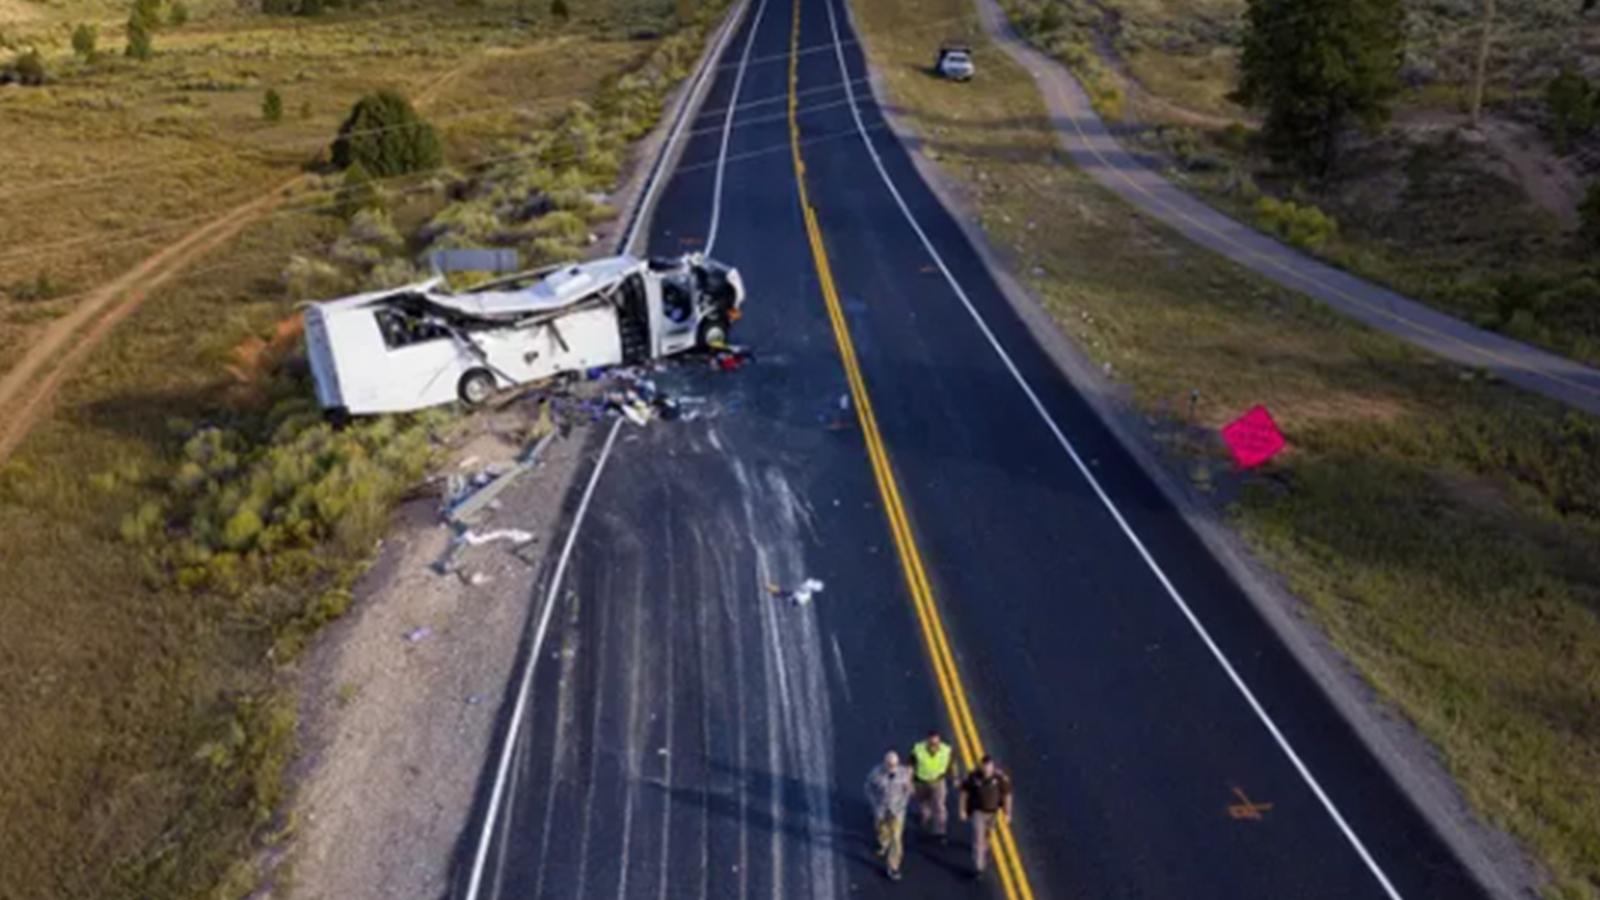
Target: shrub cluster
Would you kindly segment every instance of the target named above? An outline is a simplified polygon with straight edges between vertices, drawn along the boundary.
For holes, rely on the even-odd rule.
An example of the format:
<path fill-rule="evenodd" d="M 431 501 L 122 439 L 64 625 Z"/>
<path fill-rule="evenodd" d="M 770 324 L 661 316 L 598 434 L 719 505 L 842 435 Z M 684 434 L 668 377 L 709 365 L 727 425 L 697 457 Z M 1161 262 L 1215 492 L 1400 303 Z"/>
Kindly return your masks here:
<path fill-rule="evenodd" d="M 149 545 L 157 562 L 185 590 L 208 589 L 231 595 L 264 576 L 269 581 L 303 578 L 319 571 L 317 548 L 326 543 L 345 556 L 362 553 L 381 532 L 393 503 L 424 471 L 434 458 L 430 434 L 439 417 L 385 418 L 336 431 L 319 417 L 310 400 L 295 400 L 276 411 L 277 426 L 264 443 L 219 427 L 200 428 L 187 441 L 163 502 L 150 501 L 122 520 L 121 533 L 127 541 Z"/>
<path fill-rule="evenodd" d="M 1257 200 L 1255 209 L 1257 221 L 1263 229 L 1287 240 L 1295 246 L 1307 249 L 1316 249 L 1321 247 L 1338 232 L 1337 222 L 1314 205 L 1278 200 L 1270 196 L 1262 196 Z"/>
<path fill-rule="evenodd" d="M 573 102 L 555 126 L 532 135 L 518 149 L 518 160 L 492 169 L 458 189 L 462 199 L 437 215 L 420 230 L 423 242 L 432 247 L 517 246 L 530 266 L 581 256 L 593 225 L 615 214 L 598 196 L 617 181 L 627 147 L 654 127 L 670 86 L 686 74 L 694 59 L 698 36 L 685 32 L 664 39 L 639 69 L 622 77 L 596 97 L 595 103 Z"/>

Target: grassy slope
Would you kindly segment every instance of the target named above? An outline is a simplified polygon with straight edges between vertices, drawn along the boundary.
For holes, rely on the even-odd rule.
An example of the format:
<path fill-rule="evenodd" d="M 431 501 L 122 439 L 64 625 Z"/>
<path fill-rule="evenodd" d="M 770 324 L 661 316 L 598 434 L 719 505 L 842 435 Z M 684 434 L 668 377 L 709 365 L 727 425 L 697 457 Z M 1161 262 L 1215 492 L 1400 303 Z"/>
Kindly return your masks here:
<path fill-rule="evenodd" d="M 1561 188 L 1541 188 L 1554 213 L 1524 189 L 1505 153 L 1540 160 L 1549 152 L 1537 128 L 1543 86 L 1563 63 L 1581 63 L 1600 26 L 1578 15 L 1578 4 L 1541 0 L 1503 6 L 1487 96 L 1491 113 L 1500 117 L 1501 149 L 1454 138 L 1454 125 L 1460 123 L 1480 4 L 1466 0 L 1407 3 L 1408 52 L 1402 79 L 1414 87 L 1397 101 L 1397 127 L 1375 139 L 1353 140 L 1332 179 L 1308 183 L 1274 170 L 1260 154 L 1218 129 L 1246 114 L 1225 98 L 1235 82 L 1236 48 L 1242 29 L 1243 0 L 1099 0 L 1105 15 L 1078 6 L 1055 35 L 1034 38 L 1093 76 L 1093 67 L 1083 63 L 1095 29 L 1105 35 L 1143 91 L 1134 91 L 1127 108 L 1138 121 L 1163 128 L 1136 132 L 1130 139 L 1180 162 L 1171 175 L 1243 221 L 1255 221 L 1256 190 L 1317 205 L 1339 221 L 1341 234 L 1313 250 L 1328 260 L 1477 324 L 1600 366 L 1600 292 L 1590 250 L 1573 236 Z M 1022 22 L 1035 21 L 1040 9 L 1059 0 L 1007 0 Z M 1211 164 L 1181 171 L 1197 157 Z M 1195 120 L 1189 109 L 1216 118 Z M 1539 165 L 1519 160 L 1525 170 Z"/>
<path fill-rule="evenodd" d="M 0 471 L 0 701 L 9 725 L 0 736 L 0 897 L 175 897 L 208 894 L 219 881 L 229 897 L 243 892 L 251 876 L 238 857 L 278 804 L 282 762 L 291 748 L 292 713 L 275 699 L 273 653 L 321 615 L 313 585 L 287 577 L 279 587 L 233 595 L 177 590 L 150 550 L 118 537 L 127 516 L 145 503 L 166 498 L 176 461 L 199 422 L 257 433 L 281 417 L 264 406 L 282 394 L 283 377 L 247 365 L 253 339 L 269 337 L 297 300 L 281 276 L 291 255 L 321 256 L 345 223 L 316 210 L 275 214 L 151 298 L 67 385 L 52 415 Z M 546 29 L 506 28 L 506 10 L 441 8 L 402 30 L 441 37 L 422 61 L 403 54 L 349 68 L 343 89 L 353 94 L 362 80 L 406 83 L 398 72 L 455 68 L 470 47 L 495 47 L 437 89 L 445 110 L 484 96 L 532 110 L 518 116 L 439 118 L 451 162 L 463 166 L 514 137 L 547 127 L 572 96 L 589 96 L 643 59 L 656 42 L 616 40 L 640 8 L 593 7 L 594 27 L 576 24 L 552 45 Z M 363 22 L 310 23 L 382 49 L 399 24 L 381 16 Z M 445 201 L 437 192 L 397 205 L 396 220 L 419 222 Z M 300 130 L 331 132 L 338 91 L 319 97 L 331 113 Z M 344 547 L 329 557 L 360 556 L 360 547 Z M 570 52 L 581 52 L 585 66 L 571 66 Z"/>
<path fill-rule="evenodd" d="M 964 13 L 966 0 L 886 0 L 855 6 L 870 51 L 892 94 L 945 172 L 965 189 L 986 231 L 1028 281 L 1063 328 L 1130 386 L 1139 408 L 1170 426 L 1184 413 L 1191 388 L 1200 390 L 1199 424 L 1214 427 L 1255 402 L 1267 402 L 1288 432 L 1293 450 L 1260 475 L 1238 482 L 1208 444 L 1198 445 L 1172 426 L 1171 459 L 1229 500 L 1234 523 L 1291 585 L 1368 679 L 1436 744 L 1477 808 L 1527 842 L 1552 871 L 1551 896 L 1600 898 L 1600 797 L 1582 788 L 1600 768 L 1600 568 L 1600 423 L 1570 415 L 1534 397 L 1483 380 L 1350 323 L 1192 247 L 1176 236 L 1138 217 L 1068 164 L 1051 135 L 1032 125 L 1047 118 L 1026 74 L 979 41 L 980 78 L 969 87 L 950 86 L 920 74 L 928 43 L 909 25 Z"/>

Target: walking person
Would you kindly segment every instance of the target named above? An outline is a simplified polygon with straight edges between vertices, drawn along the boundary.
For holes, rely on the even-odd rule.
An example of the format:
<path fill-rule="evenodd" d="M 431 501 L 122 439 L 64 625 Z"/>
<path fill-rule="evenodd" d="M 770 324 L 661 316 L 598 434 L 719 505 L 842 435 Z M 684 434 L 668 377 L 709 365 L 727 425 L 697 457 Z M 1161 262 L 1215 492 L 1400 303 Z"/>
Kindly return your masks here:
<path fill-rule="evenodd" d="M 951 747 L 943 742 L 938 731 L 933 729 L 924 740 L 916 743 L 911 752 L 914 781 L 914 796 L 916 800 L 922 829 L 937 836 L 943 844 L 947 840 L 947 822 L 948 818 L 947 799 L 949 783 L 953 780 Z"/>
<path fill-rule="evenodd" d="M 986 868 L 993 830 L 1000 821 L 1009 820 L 1012 813 L 1012 785 L 1008 776 L 1000 770 L 991 757 L 985 755 L 977 768 L 969 774 L 962 784 L 959 801 L 959 814 L 962 821 L 967 821 L 970 815 L 972 824 L 974 877 L 982 876 Z"/>
<path fill-rule="evenodd" d="M 878 848 L 877 855 L 885 858 L 887 875 L 891 880 L 900 881 L 903 856 L 903 831 L 906 812 L 912 793 L 912 774 L 909 766 L 902 765 L 897 753 L 892 750 L 886 753 L 881 763 L 869 773 L 865 788 L 868 801 L 873 811 Z"/>

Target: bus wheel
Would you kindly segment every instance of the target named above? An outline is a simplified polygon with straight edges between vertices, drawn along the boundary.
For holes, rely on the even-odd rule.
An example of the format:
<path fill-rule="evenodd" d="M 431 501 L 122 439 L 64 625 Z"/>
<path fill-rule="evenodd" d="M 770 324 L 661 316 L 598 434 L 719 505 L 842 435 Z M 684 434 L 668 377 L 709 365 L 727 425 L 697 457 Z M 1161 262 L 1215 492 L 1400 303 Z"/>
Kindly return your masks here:
<path fill-rule="evenodd" d="M 702 348 L 714 349 L 727 346 L 728 336 L 726 325 L 720 319 L 706 319 L 700 327 L 699 336 L 699 343 Z"/>
<path fill-rule="evenodd" d="M 484 369 L 473 369 L 462 376 L 458 386 L 458 394 L 462 402 L 469 407 L 477 407 L 484 403 L 491 395 L 495 388 L 495 382 L 492 374 Z"/>

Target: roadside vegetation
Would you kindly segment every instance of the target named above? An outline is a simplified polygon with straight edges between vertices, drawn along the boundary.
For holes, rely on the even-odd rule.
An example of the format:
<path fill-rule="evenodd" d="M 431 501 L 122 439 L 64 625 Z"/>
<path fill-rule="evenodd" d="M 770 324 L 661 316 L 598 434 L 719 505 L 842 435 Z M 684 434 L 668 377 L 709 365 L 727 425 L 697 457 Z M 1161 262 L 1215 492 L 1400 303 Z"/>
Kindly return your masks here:
<path fill-rule="evenodd" d="M 1586 48 L 1600 35 L 1600 15 L 1581 0 L 1500 2 L 1483 45 L 1484 0 L 1364 0 L 1303 10 L 1239 0 L 1005 0 L 1013 19 L 1027 36 L 1076 68 L 1096 92 L 1127 98 L 1112 112 L 1127 140 L 1164 158 L 1170 176 L 1242 220 L 1273 232 L 1275 224 L 1257 208 L 1262 197 L 1316 211 L 1338 226 L 1299 246 L 1480 326 L 1600 365 L 1600 269 L 1595 261 L 1596 210 L 1583 202 L 1600 174 L 1600 131 L 1596 131 L 1595 85 L 1600 69 Z M 1296 54 L 1324 51 L 1355 66 L 1341 74 L 1342 83 L 1363 86 L 1344 108 L 1293 73 Z M 1293 109 L 1346 112 L 1312 133 L 1272 112 Z M 1281 152 L 1286 148 L 1310 148 L 1311 158 Z"/>
<path fill-rule="evenodd" d="M 40 253 L 7 270 L 0 316 L 39 319 L 160 242 L 117 242 L 289 182 L 289 197 L 223 247 L 152 294 L 67 381 L 54 407 L 0 469 L 0 704 L 9 718 L 0 742 L 0 895 L 117 898 L 244 897 L 264 876 L 256 857 L 290 840 L 295 825 L 281 816 L 286 764 L 295 752 L 294 661 L 319 626 L 345 612 L 351 584 L 380 540 L 395 502 L 417 487 L 452 416 L 442 413 L 390 418 L 333 431 L 317 411 L 301 353 L 296 302 L 415 279 L 429 249 L 455 245 L 516 247 L 530 264 L 585 253 L 592 229 L 615 214 L 605 198 L 627 164 L 631 143 L 654 126 L 670 87 L 687 73 L 724 4 L 597 3 L 556 21 L 542 4 L 382 4 L 263 15 L 196 3 L 177 16 L 163 3 L 152 58 L 137 68 L 105 43 L 129 9 L 106 6 L 97 39 L 71 39 L 78 26 L 50 18 L 36 27 L 62 42 L 42 52 L 56 79 L 40 90 L 0 92 L 0 131 L 38 136 L 19 149 L 22 177 L 0 187 L 10 239 Z M 72 252 L 46 252 L 35 230 L 58 242 L 89 224 L 92 241 Z M 36 195 L 3 196 L 28 184 L 51 185 Z M 342 121 L 348 159 L 333 145 Z M 404 136 L 361 149 L 370 135 Z M 194 87 L 200 77 L 229 85 Z"/>
<path fill-rule="evenodd" d="M 1380 694 L 1432 742 L 1476 811 L 1517 837 L 1547 870 L 1546 897 L 1579 900 L 1600 898 L 1600 796 L 1588 788 L 1600 762 L 1600 423 L 1365 329 L 1208 253 L 1137 214 L 1069 163 L 1029 76 L 981 38 L 974 39 L 979 76 L 968 86 L 945 83 L 926 71 L 933 41 L 916 24 L 972 14 L 967 0 L 888 0 L 854 7 L 869 54 L 925 154 L 957 186 L 988 236 L 1063 329 L 1120 384 L 1173 470 L 1216 504 Z M 1289 436 L 1288 453 L 1253 475 L 1232 472 L 1214 430 L 1258 402 L 1267 404 Z M 1266 214 L 1292 232 L 1326 227 L 1286 203 Z"/>

